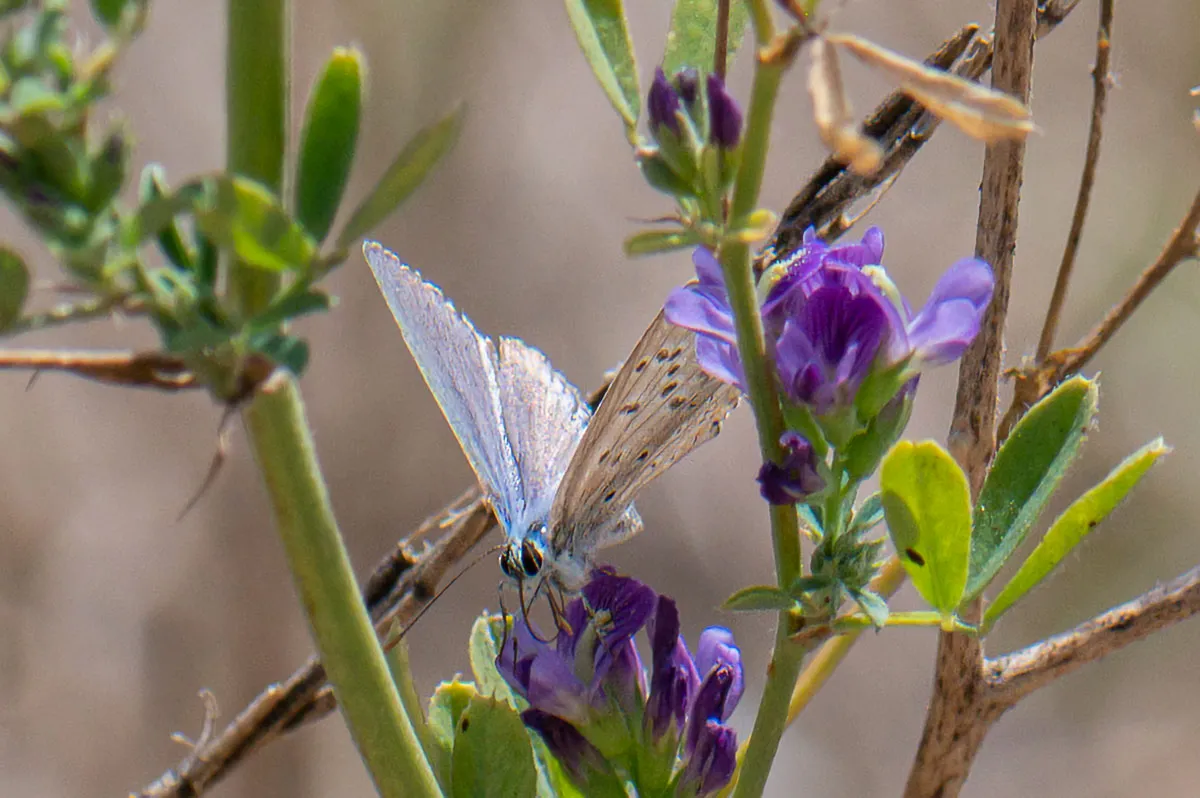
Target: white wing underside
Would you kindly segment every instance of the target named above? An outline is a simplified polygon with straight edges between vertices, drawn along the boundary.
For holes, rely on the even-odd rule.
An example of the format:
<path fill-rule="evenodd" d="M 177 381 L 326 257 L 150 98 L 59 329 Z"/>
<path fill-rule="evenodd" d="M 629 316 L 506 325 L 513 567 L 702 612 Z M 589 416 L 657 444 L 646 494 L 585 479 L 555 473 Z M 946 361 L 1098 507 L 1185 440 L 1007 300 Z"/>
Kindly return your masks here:
<path fill-rule="evenodd" d="M 364 244 L 364 254 L 396 320 L 409 349 L 509 537 L 523 537 L 529 524 L 546 520 L 559 481 L 586 427 L 590 409 L 575 387 L 553 369 L 545 355 L 514 338 L 501 338 L 499 345 L 477 331 L 473 324 L 434 286 L 377 243 Z"/>
<path fill-rule="evenodd" d="M 698 446 L 718 435 L 723 420 L 739 404 L 740 392 L 702 372 L 695 359 L 695 333 L 668 323 L 660 311 L 622 366 L 577 447 L 558 490 L 550 515 L 555 559 L 590 559 L 591 552 L 626 539 L 641 530 L 641 521 L 632 504 L 640 490 Z"/>

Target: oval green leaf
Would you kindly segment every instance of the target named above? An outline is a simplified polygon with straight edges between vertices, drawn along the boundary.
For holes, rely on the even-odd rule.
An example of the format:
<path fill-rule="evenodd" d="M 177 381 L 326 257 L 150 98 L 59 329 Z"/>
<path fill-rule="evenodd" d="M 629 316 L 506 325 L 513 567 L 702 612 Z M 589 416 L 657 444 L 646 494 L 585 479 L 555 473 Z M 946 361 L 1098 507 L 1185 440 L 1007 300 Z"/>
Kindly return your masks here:
<path fill-rule="evenodd" d="M 21 257 L 7 248 L 0 248 L 0 330 L 4 330 L 20 319 L 29 289 L 29 274 L 26 265 Z"/>
<path fill-rule="evenodd" d="M 306 108 L 295 179 L 295 207 L 297 219 L 316 240 L 322 241 L 328 233 L 342 199 L 354 157 L 360 124 L 363 89 L 362 77 L 363 67 L 361 54 L 355 48 L 336 48 L 314 86 Z"/>
<path fill-rule="evenodd" d="M 722 608 L 729 611 L 739 612 L 782 611 L 790 610 L 796 606 L 796 601 L 789 593 L 774 586 L 764 586 L 747 587 L 737 591 L 724 602 Z"/>
<path fill-rule="evenodd" d="M 377 184 L 355 210 L 337 240 L 338 249 L 342 249 L 370 231 L 394 211 L 413 193 L 456 142 L 462 129 L 463 109 L 461 103 L 439 121 L 418 131 L 394 160 Z"/>
<path fill-rule="evenodd" d="M 516 711 L 504 701 L 475 694 L 459 717 L 454 740 L 451 769 L 451 795 L 457 798 L 508 798 L 512 796 L 533 796 L 537 790 L 537 776 L 529 734 Z"/>
<path fill-rule="evenodd" d="M 998 451 L 979 496 L 974 512 L 969 576 L 965 596 L 966 600 L 977 597 L 1021 544 L 1078 454 L 1097 410 L 1098 388 L 1094 380 L 1075 377 L 1064 382 L 1037 404 L 1024 416 Z"/>
<path fill-rule="evenodd" d="M 507 620 L 501 616 L 491 615 L 485 612 L 473 624 L 469 640 L 469 656 L 471 668 L 477 684 L 481 693 L 503 699 L 515 707 L 523 706 L 498 671 L 495 664 L 501 645 Z"/>
<path fill-rule="evenodd" d="M 903 441 L 894 446 L 884 458 L 881 469 L 881 498 L 891 538 L 915 588 L 926 601 L 945 616 L 958 606 L 966 584 L 971 531 L 970 498 L 966 476 L 948 453 L 932 440 L 919 443 Z"/>
<path fill-rule="evenodd" d="M 276 196 L 264 186 L 245 177 L 222 175 L 205 181 L 205 191 L 194 209 L 198 228 L 219 244 L 233 251 L 239 260 L 248 265 L 271 272 L 306 271 L 317 253 L 317 243 L 285 212 Z"/>
<path fill-rule="evenodd" d="M 1119 465 L 1101 482 L 1083 495 L 1058 517 L 1045 536 L 985 612 L 983 626 L 985 630 L 1051 572 L 1075 546 L 1079 544 L 1125 497 L 1159 458 L 1170 451 L 1160 437 L 1134 453 Z"/>
<path fill-rule="evenodd" d="M 451 761 L 457 727 L 460 719 L 477 692 L 473 684 L 460 682 L 456 679 L 450 682 L 443 682 L 436 689 L 429 702 L 427 727 L 433 739 L 434 750 L 427 751 L 443 785 L 449 784 L 451 776 Z"/>
<path fill-rule="evenodd" d="M 687 67 L 693 67 L 704 73 L 713 71 L 716 48 L 716 29 L 718 0 L 677 0 L 673 10 L 663 63 L 664 72 L 669 76 Z M 730 3 L 730 13 L 727 57 L 730 64 L 743 38 L 747 17 L 747 6 L 745 2 L 736 1 Z"/>
<path fill-rule="evenodd" d="M 628 131 L 636 125 L 640 112 L 640 93 L 633 45 L 629 34 L 622 0 L 565 0 L 566 11 L 579 44 L 588 63 L 606 96 L 623 120 Z"/>
<path fill-rule="evenodd" d="M 623 248 L 626 255 L 632 257 L 666 252 L 695 246 L 699 241 L 695 234 L 688 230 L 669 230 L 665 231 L 651 230 L 636 233 L 628 237 L 623 244 Z"/>

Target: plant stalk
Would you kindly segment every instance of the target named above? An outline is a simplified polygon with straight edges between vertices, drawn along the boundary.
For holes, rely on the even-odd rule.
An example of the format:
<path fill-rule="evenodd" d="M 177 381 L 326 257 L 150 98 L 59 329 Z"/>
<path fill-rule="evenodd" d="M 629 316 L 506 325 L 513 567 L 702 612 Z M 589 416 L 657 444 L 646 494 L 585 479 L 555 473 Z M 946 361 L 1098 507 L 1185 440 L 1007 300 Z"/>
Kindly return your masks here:
<path fill-rule="evenodd" d="M 398 693 L 360 594 L 348 556 L 339 533 L 304 414 L 300 393 L 293 377 L 281 368 L 259 389 L 243 416 L 268 491 L 292 575 L 316 645 L 349 730 L 380 794 L 386 798 L 409 796 L 439 798 L 442 794 Z"/>
<path fill-rule="evenodd" d="M 279 197 L 283 197 L 287 142 L 289 71 L 289 47 L 288 0 L 230 0 L 227 4 L 227 52 L 226 56 L 227 172 L 262 183 Z M 266 306 L 279 288 L 279 275 L 232 262 L 230 266 L 229 294 L 233 305 L 243 318 L 249 318 Z"/>

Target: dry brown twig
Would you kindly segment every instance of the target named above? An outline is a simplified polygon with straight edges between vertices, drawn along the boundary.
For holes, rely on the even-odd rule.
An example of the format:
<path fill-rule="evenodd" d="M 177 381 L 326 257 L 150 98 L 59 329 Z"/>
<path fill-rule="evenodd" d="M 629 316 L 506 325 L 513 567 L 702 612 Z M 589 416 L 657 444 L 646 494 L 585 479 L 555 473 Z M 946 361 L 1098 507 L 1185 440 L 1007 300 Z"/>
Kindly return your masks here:
<path fill-rule="evenodd" d="M 31 370 L 37 373 L 49 371 L 65 372 L 108 384 L 129 387 L 147 387 L 171 391 L 201 387 L 195 376 L 180 359 L 158 352 L 110 352 L 35 350 L 0 350 L 0 369 L 14 369 Z"/>

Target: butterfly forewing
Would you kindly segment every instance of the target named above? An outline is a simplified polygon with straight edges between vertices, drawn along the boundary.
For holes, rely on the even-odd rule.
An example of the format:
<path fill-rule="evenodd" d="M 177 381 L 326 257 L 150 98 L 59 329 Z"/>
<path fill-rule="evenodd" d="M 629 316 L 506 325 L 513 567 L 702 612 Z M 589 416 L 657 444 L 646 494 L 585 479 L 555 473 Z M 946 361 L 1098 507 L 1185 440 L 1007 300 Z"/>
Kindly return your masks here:
<path fill-rule="evenodd" d="M 614 379 L 572 458 L 553 505 L 551 520 L 555 552 L 585 552 L 617 542 L 641 528 L 631 504 L 642 488 L 698 446 L 716 436 L 724 419 L 740 401 L 738 391 L 703 372 L 695 360 L 695 334 L 670 324 L 660 311 Z"/>
<path fill-rule="evenodd" d="M 525 502 L 523 523 L 546 522 L 555 493 L 587 425 L 590 409 L 576 387 L 555 370 L 542 352 L 529 346 L 519 339 L 503 337 L 499 339 L 499 380 L 501 407 L 511 449 L 522 479 Z M 520 528 L 511 530 L 516 535 L 524 534 L 525 529 Z"/>
<path fill-rule="evenodd" d="M 418 367 L 445 416 L 502 524 L 509 529 L 514 520 L 525 515 L 521 473 L 505 431 L 498 379 L 499 366 L 495 344 L 472 325 L 438 289 L 380 245 L 368 241 L 363 251 Z"/>

